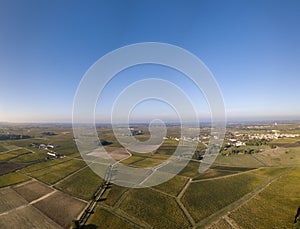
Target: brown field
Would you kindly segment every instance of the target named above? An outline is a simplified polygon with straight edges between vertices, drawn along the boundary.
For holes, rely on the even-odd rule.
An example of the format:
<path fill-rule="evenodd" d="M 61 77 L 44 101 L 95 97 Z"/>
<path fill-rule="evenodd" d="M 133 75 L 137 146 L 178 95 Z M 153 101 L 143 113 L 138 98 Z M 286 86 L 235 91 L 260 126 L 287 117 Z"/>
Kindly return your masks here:
<path fill-rule="evenodd" d="M 77 217 L 84 208 L 86 204 L 86 203 L 83 202 L 70 196 L 59 191 L 32 205 L 38 209 L 58 224 L 65 228 L 71 227 L 71 223 L 73 219 L 77 218 Z"/>
<path fill-rule="evenodd" d="M 21 196 L 26 200 L 29 202 L 30 202 L 39 198 L 53 191 L 53 189 L 48 186 L 36 181 L 32 181 L 30 182 L 13 187 L 12 188 Z"/>
<path fill-rule="evenodd" d="M 300 163 L 300 147 L 290 148 L 284 148 L 278 147 L 275 149 L 270 149 L 256 155 L 254 156 L 268 165 L 273 166 L 280 166 L 295 165 L 299 165 Z"/>
<path fill-rule="evenodd" d="M 130 156 L 128 152 L 124 149 L 126 148 L 114 147 L 105 147 L 105 149 L 111 157 L 118 161 L 128 157 L 129 156 Z"/>
<path fill-rule="evenodd" d="M 14 210 L 8 214 L 0 214 L 0 228 L 26 228 L 30 229 L 34 228 L 38 229 L 43 228 L 56 229 L 60 229 L 61 227 L 55 223 L 50 219 L 44 215 L 39 211 L 30 205 L 25 207 Z"/>
<path fill-rule="evenodd" d="M 22 168 L 26 166 L 23 164 L 19 164 L 8 162 L 2 162 L 4 163 L 0 163 L 0 175 L 1 175 L 12 172 L 14 171 Z"/>
<path fill-rule="evenodd" d="M 0 215 L 5 212 L 9 211 L 13 209 L 21 206 L 28 203 L 23 199 L 23 198 L 18 195 L 15 191 L 10 188 L 4 188 L 0 189 L 0 197 L 1 195 L 0 202 Z M 1 223 L 1 219 L 0 221 Z"/>

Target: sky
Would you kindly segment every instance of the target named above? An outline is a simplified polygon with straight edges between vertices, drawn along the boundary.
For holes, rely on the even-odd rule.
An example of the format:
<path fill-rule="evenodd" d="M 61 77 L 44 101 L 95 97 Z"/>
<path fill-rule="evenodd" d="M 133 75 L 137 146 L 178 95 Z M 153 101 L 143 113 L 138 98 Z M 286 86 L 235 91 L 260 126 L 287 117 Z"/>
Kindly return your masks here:
<path fill-rule="evenodd" d="M 143 42 L 162 42 L 178 46 L 187 50 L 202 60 L 215 77 L 223 96 L 228 120 L 300 119 L 300 92 L 299 88 L 300 82 L 300 2 L 296 0 L 280 1 L 276 0 L 264 1 L 253 0 L 219 1 L 214 0 L 200 1 L 131 1 L 78 1 L 0 0 L 0 122 L 70 122 L 72 118 L 73 101 L 79 84 L 86 71 L 102 56 L 122 46 Z M 97 121 L 109 121 L 111 105 L 122 90 L 135 81 L 148 77 L 157 77 L 176 83 L 190 97 L 199 115 L 204 118 L 210 110 L 202 93 L 179 72 L 159 66 L 137 66 L 117 74 L 99 97 L 96 112 Z M 160 101 L 147 101 L 143 104 L 138 104 L 132 114 L 136 120 L 144 120 L 162 116 L 173 119 L 176 115 L 169 105 Z"/>

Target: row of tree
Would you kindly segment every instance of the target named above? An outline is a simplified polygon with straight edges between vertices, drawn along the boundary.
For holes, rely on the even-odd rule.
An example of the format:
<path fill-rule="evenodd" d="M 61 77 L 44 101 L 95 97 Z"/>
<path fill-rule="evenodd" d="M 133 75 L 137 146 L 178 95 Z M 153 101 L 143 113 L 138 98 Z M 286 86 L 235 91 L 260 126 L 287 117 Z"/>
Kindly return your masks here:
<path fill-rule="evenodd" d="M 24 135 L 8 134 L 0 134 L 0 140 L 12 140 L 27 139 L 32 137 L 28 135 Z"/>

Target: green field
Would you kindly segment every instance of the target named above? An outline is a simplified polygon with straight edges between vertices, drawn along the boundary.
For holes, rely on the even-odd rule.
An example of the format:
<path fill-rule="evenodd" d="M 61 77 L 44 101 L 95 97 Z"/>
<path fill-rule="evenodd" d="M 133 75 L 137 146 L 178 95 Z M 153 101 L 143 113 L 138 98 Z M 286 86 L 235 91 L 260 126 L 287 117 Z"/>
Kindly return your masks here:
<path fill-rule="evenodd" d="M 73 175 L 67 179 L 55 186 L 55 188 L 57 188 L 63 191 L 76 197 L 81 198 L 85 200 L 89 200 L 92 199 L 93 195 L 97 189 L 101 184 L 104 181 L 100 177 L 93 172 L 90 168 L 86 168 Z"/>
<path fill-rule="evenodd" d="M 23 149 L 18 149 L 10 151 L 9 150 L 9 154 L 19 155 L 28 154 L 26 153 L 31 153 L 30 150 L 22 148 Z"/>
<path fill-rule="evenodd" d="M 182 202 L 189 211 L 194 220 L 198 222 L 237 200 L 253 190 L 263 183 L 265 180 L 264 178 L 253 175 L 255 174 L 250 174 L 246 173 L 248 174 L 243 174 L 225 178 L 206 181 L 200 181 L 196 183 L 191 183 L 182 198 Z"/>
<path fill-rule="evenodd" d="M 120 209 L 124 211 L 128 214 L 137 218 L 144 221 L 155 228 L 188 228 L 189 224 L 174 198 L 170 197 L 154 191 L 150 189 L 133 189 L 128 192 L 128 194 L 121 204 Z"/>
<path fill-rule="evenodd" d="M 134 226 L 125 221 L 106 210 L 99 207 L 98 206 L 95 210 L 94 214 L 90 217 L 84 228 L 87 228 L 85 229 L 96 227 L 96 225 L 101 225 L 102 228 L 109 228 L 114 229 L 125 228 L 123 229 L 135 228 Z"/>
<path fill-rule="evenodd" d="M 294 217 L 300 204 L 300 167 L 294 169 L 271 184 L 264 190 L 244 205 L 229 215 L 233 219 L 243 228 L 293 228 Z M 254 217 L 257 220 L 253 220 Z"/>
<path fill-rule="evenodd" d="M 50 167 L 29 173 L 29 176 L 31 176 L 39 180 L 48 184 L 53 184 L 55 183 L 86 165 L 84 161 L 78 160 L 70 160 L 63 163 L 58 164 Z"/>
<path fill-rule="evenodd" d="M 20 183 L 26 181 L 30 179 L 29 177 L 21 173 L 17 172 L 12 172 L 14 173 L 10 173 L 0 176 L 0 187 L 10 186 L 11 185 Z"/>
<path fill-rule="evenodd" d="M 156 157 L 152 157 L 150 158 L 145 158 L 142 160 L 140 160 L 130 164 L 131 166 L 136 167 L 150 167 L 155 166 L 165 161 L 165 159 L 162 159 L 159 157 L 160 158 Z"/>
<path fill-rule="evenodd" d="M 35 171 L 45 169 L 54 165 L 55 165 L 66 162 L 66 161 L 70 161 L 72 159 L 68 158 L 62 158 L 58 159 L 55 159 L 46 161 L 31 165 L 21 170 L 26 173 L 30 173 Z"/>
<path fill-rule="evenodd" d="M 16 149 L 18 150 L 8 151 L 10 152 L 0 154 L 0 161 L 7 161 L 15 163 L 28 163 L 44 159 L 46 158 L 46 154 L 45 152 L 41 153 L 33 153 L 30 151 L 26 149 Z"/>
<path fill-rule="evenodd" d="M 208 170 L 198 176 L 192 179 L 195 180 L 199 180 L 213 178 L 220 177 L 228 175 L 231 175 L 236 173 L 239 171 L 230 170 L 208 169 Z"/>
<path fill-rule="evenodd" d="M 232 227 L 226 220 L 222 219 L 220 220 L 209 227 L 209 229 L 232 229 Z"/>
<path fill-rule="evenodd" d="M 163 162 L 168 159 L 168 156 L 164 155 L 160 155 L 154 154 L 155 155 L 149 154 L 140 154 L 134 153 L 133 155 L 125 160 L 124 159 L 121 163 L 132 166 L 133 167 L 151 167 L 159 164 Z"/>
<path fill-rule="evenodd" d="M 104 202 L 104 204 L 111 206 L 113 206 L 119 201 L 121 197 L 128 189 L 128 188 L 116 185 L 113 184 L 107 191 L 108 193 Z"/>
<path fill-rule="evenodd" d="M 252 155 L 246 154 L 239 154 L 237 155 L 233 155 L 229 156 L 219 155 L 216 159 L 214 163 L 214 165 L 224 166 L 237 167 L 241 167 L 256 168 L 264 166 L 265 165 L 255 159 Z"/>
<path fill-rule="evenodd" d="M 153 187 L 153 188 L 161 191 L 174 196 L 177 196 L 187 182 L 189 180 L 185 177 L 184 177 L 177 175 L 170 180 L 166 182 L 159 185 Z"/>
<path fill-rule="evenodd" d="M 7 150 L 7 148 L 2 144 L 0 144 L 0 152 L 8 151 Z"/>
<path fill-rule="evenodd" d="M 134 228 L 134 226 L 125 221 L 113 214 L 106 210 L 101 208 L 98 206 L 95 210 L 94 214 L 90 217 L 88 221 L 84 227 L 85 229 L 94 228 L 101 228 L 120 229 L 120 228 L 129 229 Z"/>
<path fill-rule="evenodd" d="M 29 152 L 31 153 L 27 153 L 23 155 L 21 155 L 10 160 L 10 162 L 19 163 L 29 163 L 36 162 L 44 160 L 47 156 L 45 152 L 41 153 L 33 153 Z"/>
<path fill-rule="evenodd" d="M 13 158 L 18 157 L 16 155 L 8 153 L 4 153 L 6 154 L 0 154 L 0 161 L 8 161 Z"/>
<path fill-rule="evenodd" d="M 286 171 L 289 169 L 285 167 L 281 168 L 273 167 L 275 168 L 263 168 L 257 169 L 252 171 L 253 173 L 261 175 L 270 177 L 274 177 L 279 175 L 285 171 Z"/>
<path fill-rule="evenodd" d="M 179 175 L 189 177 L 193 177 L 191 178 L 198 176 L 199 174 L 198 170 L 199 168 L 200 162 L 192 161 L 190 161 L 185 168 L 181 171 L 180 171 Z"/>

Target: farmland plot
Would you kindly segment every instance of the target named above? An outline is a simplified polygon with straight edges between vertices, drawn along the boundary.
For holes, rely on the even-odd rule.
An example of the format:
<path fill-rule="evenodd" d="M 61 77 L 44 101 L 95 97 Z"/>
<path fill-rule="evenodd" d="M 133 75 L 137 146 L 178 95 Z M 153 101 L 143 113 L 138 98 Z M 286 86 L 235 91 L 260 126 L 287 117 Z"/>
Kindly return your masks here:
<path fill-rule="evenodd" d="M 253 190 L 265 181 L 265 179 L 261 177 L 258 177 L 253 174 L 242 174 L 234 176 L 225 178 L 206 181 L 196 182 L 198 183 L 192 183 L 182 197 L 182 201 L 196 222 L 198 222 L 203 219 L 214 213 L 244 196 L 246 194 Z"/>
<path fill-rule="evenodd" d="M 241 227 L 246 228 L 293 228 L 294 217 L 300 204 L 300 182 L 299 184 L 300 176 L 300 168 L 297 168 L 292 171 L 284 175 L 276 181 L 268 186 L 260 193 L 256 197 L 252 199 L 240 208 L 235 211 L 229 215 L 231 219 L 232 217 Z M 252 220 L 255 218 L 257 220 Z"/>
<path fill-rule="evenodd" d="M 71 223 L 71 221 L 77 217 L 87 204 L 83 202 L 70 196 L 59 191 L 57 191 L 57 192 L 38 202 L 33 204 L 33 206 L 40 210 L 42 212 L 58 224 L 65 228 L 70 227 Z"/>
<path fill-rule="evenodd" d="M 134 189 L 130 190 L 124 201 L 121 203 L 120 208 L 130 215 L 135 217 L 144 221 L 155 228 L 188 228 L 189 224 L 187 220 L 176 202 L 174 198 L 162 194 L 154 191 L 150 189 L 144 188 L 146 189 Z"/>
<path fill-rule="evenodd" d="M 58 229 L 62 228 L 62 227 L 58 225 L 39 211 L 30 205 L 23 208 L 16 209 L 11 212 L 7 214 L 0 215 L 0 228 L 8 228 L 8 224 L 10 229 L 11 228 L 19 228 L 21 227 L 27 229 L 31 229 L 35 228 L 36 229 L 40 229 L 41 227 L 49 229 Z"/>
<path fill-rule="evenodd" d="M 33 181 L 13 187 L 11 188 L 14 190 L 27 201 L 30 202 L 39 198 L 53 191 L 53 189 L 39 182 L 35 181 Z"/>
<path fill-rule="evenodd" d="M 13 190 L 10 188 L 4 188 L 0 189 L 0 214 L 8 211 L 23 205 L 28 203 L 27 202 L 21 197 Z"/>
<path fill-rule="evenodd" d="M 30 176 L 32 176 L 39 180 L 48 184 L 53 184 L 67 176 L 81 168 L 85 166 L 86 165 L 84 161 L 78 160 L 70 160 L 70 161 L 52 166 L 45 169 L 36 171 L 31 173 Z"/>
<path fill-rule="evenodd" d="M 90 200 L 95 192 L 104 180 L 100 178 L 100 177 L 93 172 L 90 168 L 86 168 L 66 179 L 55 187 L 63 191 L 72 195 L 86 200 Z"/>
<path fill-rule="evenodd" d="M 29 177 L 21 173 L 17 172 L 12 172 L 14 173 L 10 173 L 0 176 L 0 187 L 10 186 L 11 185 L 20 183 L 26 181 L 30 179 Z"/>

